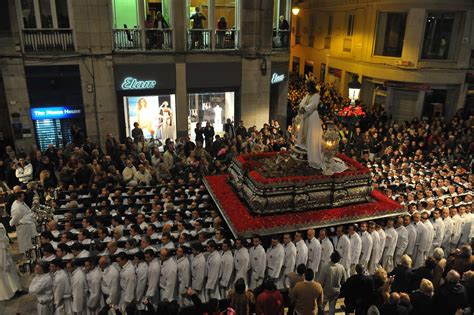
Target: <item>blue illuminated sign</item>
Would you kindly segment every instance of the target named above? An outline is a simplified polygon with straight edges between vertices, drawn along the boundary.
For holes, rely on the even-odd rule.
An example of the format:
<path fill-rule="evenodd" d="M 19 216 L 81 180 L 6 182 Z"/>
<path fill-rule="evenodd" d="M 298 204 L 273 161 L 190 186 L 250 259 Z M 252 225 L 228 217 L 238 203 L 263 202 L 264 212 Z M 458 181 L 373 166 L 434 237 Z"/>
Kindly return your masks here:
<path fill-rule="evenodd" d="M 75 118 L 82 117 L 83 113 L 81 108 L 71 107 L 61 106 L 63 107 L 55 107 L 35 108 L 31 108 L 31 112 L 32 120 L 55 119 L 62 119 Z"/>

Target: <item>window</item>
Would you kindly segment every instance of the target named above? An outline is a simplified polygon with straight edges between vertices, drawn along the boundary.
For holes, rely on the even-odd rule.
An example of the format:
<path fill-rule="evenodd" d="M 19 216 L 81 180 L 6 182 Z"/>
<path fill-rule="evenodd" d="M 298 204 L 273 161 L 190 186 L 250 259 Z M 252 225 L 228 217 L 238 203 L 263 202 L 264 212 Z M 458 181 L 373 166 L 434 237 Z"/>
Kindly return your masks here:
<path fill-rule="evenodd" d="M 53 28 L 53 21 L 51 11 L 51 5 L 50 0 L 39 0 L 39 4 L 41 21 L 41 27 L 44 28 Z"/>
<path fill-rule="evenodd" d="M 328 20 L 327 35 L 330 36 L 331 36 L 332 32 L 332 30 L 333 18 L 331 14 L 329 17 L 328 15 Z"/>
<path fill-rule="evenodd" d="M 22 14 L 23 26 L 25 29 L 30 28 L 37 28 L 36 21 L 35 13 L 35 9 L 33 0 L 21 0 L 21 8 Z"/>
<path fill-rule="evenodd" d="M 68 0 L 20 0 L 21 7 L 21 15 L 24 29 L 53 29 L 70 28 Z"/>
<path fill-rule="evenodd" d="M 461 32 L 462 22 L 462 12 L 429 12 L 426 21 L 424 39 L 422 53 L 422 59 L 439 59 L 443 60 L 450 59 L 454 59 Z"/>
<path fill-rule="evenodd" d="M 9 5 L 8 1 L 0 1 L 0 32 L 9 31 L 10 31 L 11 27 L 10 26 L 10 20 Z"/>
<path fill-rule="evenodd" d="M 209 9 L 209 5 L 208 0 L 188 0 L 188 14 L 189 18 L 188 29 L 208 29 Z"/>
<path fill-rule="evenodd" d="M 56 12 L 57 18 L 58 28 L 70 28 L 69 20 L 68 5 L 67 0 L 57 0 L 55 1 L 56 7 Z"/>
<path fill-rule="evenodd" d="M 314 15 L 315 14 L 311 14 L 310 19 L 310 23 L 309 27 L 310 27 L 308 35 L 308 46 L 310 47 L 314 47 L 314 43 L 315 35 L 314 37 L 316 25 L 316 19 Z"/>
<path fill-rule="evenodd" d="M 301 20 L 300 16 L 297 16 L 296 19 L 296 33 L 295 42 L 296 44 L 300 44 L 301 42 Z"/>
<path fill-rule="evenodd" d="M 373 54 L 378 55 L 392 57 L 401 57 L 405 32 L 407 13 L 403 12 L 379 12 L 378 17 L 375 49 Z"/>
<path fill-rule="evenodd" d="M 291 5 L 289 0 L 274 0 L 273 15 L 273 28 L 285 31 L 289 31 L 291 11 Z"/>
<path fill-rule="evenodd" d="M 352 14 L 348 16 L 347 31 L 347 36 L 352 36 L 353 34 L 354 29 L 354 25 L 355 15 Z"/>

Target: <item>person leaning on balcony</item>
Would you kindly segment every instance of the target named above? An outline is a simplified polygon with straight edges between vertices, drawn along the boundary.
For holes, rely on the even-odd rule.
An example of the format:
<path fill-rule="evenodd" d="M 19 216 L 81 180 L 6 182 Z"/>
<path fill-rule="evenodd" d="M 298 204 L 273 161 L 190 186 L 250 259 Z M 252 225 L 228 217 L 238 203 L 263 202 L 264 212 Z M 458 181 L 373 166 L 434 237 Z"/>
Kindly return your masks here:
<path fill-rule="evenodd" d="M 156 17 L 156 19 L 154 23 L 154 27 L 157 31 L 156 32 L 156 37 L 158 49 L 162 49 L 165 39 L 163 30 L 169 29 L 169 25 L 165 19 L 162 14 L 162 12 L 158 11 Z"/>
<path fill-rule="evenodd" d="M 198 31 L 203 29 L 203 21 L 207 19 L 206 18 L 200 11 L 200 7 L 195 7 L 195 13 L 189 19 L 193 21 L 192 29 L 195 30 L 199 30 L 197 31 L 193 31 L 192 34 L 192 41 L 193 47 L 198 48 L 202 48 L 203 44 L 203 35 L 202 31 Z"/>
<path fill-rule="evenodd" d="M 227 22 L 225 19 L 225 17 L 221 16 L 217 24 L 217 48 L 224 48 L 224 43 L 225 35 L 227 28 Z"/>
<path fill-rule="evenodd" d="M 282 14 L 279 18 L 279 30 L 284 32 L 280 32 L 280 37 L 282 46 L 285 47 L 288 45 L 288 38 L 289 24 L 288 22 Z"/>

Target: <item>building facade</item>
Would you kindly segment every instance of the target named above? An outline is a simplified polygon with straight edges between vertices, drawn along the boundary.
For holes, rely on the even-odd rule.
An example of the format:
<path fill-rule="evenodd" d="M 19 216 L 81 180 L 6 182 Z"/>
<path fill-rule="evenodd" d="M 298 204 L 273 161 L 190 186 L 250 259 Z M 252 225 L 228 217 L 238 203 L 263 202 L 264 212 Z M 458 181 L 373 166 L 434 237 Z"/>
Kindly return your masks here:
<path fill-rule="evenodd" d="M 194 140 L 194 129 L 197 123 L 212 122 L 217 133 L 221 132 L 226 119 L 237 121 L 241 119 L 248 125 L 260 125 L 274 118 L 285 123 L 287 99 L 290 30 L 280 20 L 290 21 L 290 0 L 8 0 L 1 3 L 0 56 L 1 71 L 0 82 L 0 131 L 5 139 L 28 151 L 33 143 L 44 149 L 50 143 L 61 147 L 79 135 L 90 137 L 93 141 L 103 145 L 107 132 L 122 139 L 129 136 L 135 122 L 139 122 L 146 136 L 161 139 L 190 135 Z"/>
<path fill-rule="evenodd" d="M 411 0 L 393 1 L 386 0 L 376 1 L 310 0 L 305 0 L 301 5 L 301 10 L 298 16 L 293 22 L 295 33 L 291 45 L 291 71 L 300 75 L 312 72 L 315 76 L 333 84 L 344 96 L 348 96 L 348 84 L 356 79 L 362 85 L 360 98 L 366 106 L 381 106 L 390 111 L 394 119 L 400 121 L 424 117 L 442 116 L 451 117 L 461 108 L 469 108 L 472 114 L 474 107 L 473 86 L 474 46 L 474 3 L 468 0 L 432 1 Z"/>

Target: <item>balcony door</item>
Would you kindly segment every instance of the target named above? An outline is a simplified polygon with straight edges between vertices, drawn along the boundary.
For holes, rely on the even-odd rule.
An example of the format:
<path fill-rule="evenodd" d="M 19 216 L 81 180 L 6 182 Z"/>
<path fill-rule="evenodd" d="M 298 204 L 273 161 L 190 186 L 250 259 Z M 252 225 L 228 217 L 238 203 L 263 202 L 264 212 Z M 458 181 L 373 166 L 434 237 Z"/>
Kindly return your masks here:
<path fill-rule="evenodd" d="M 22 20 L 21 23 L 23 29 L 71 29 L 70 17 L 71 15 L 70 9 L 71 7 L 70 0 L 18 0 L 21 12 L 20 16 Z"/>

